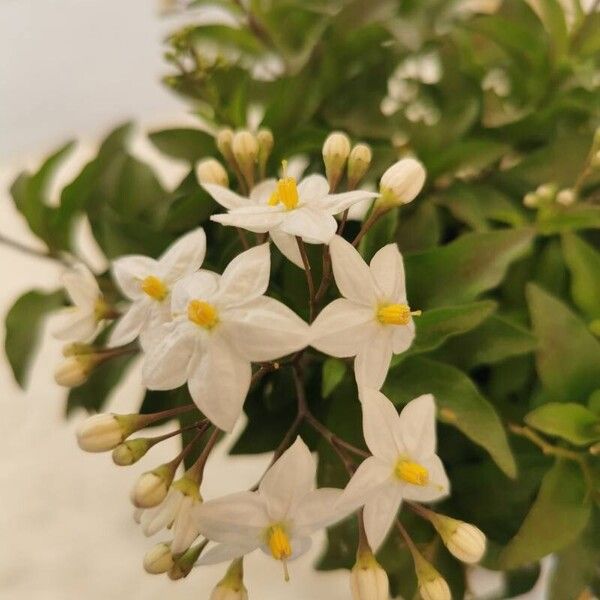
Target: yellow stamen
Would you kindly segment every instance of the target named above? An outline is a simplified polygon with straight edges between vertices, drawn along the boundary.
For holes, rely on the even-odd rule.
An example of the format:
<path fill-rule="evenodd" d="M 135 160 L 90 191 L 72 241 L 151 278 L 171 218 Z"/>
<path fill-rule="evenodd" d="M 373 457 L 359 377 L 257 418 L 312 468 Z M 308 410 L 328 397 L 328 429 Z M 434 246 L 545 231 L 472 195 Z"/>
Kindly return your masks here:
<path fill-rule="evenodd" d="M 216 325 L 218 321 L 218 314 L 216 308 L 212 305 L 202 300 L 193 300 L 189 302 L 187 311 L 189 320 L 190 320 L 199 326 L 210 329 Z"/>
<path fill-rule="evenodd" d="M 283 161 L 283 177 L 278 180 L 275 189 L 268 202 L 269 206 L 274 206 L 280 203 L 285 206 L 287 210 L 291 210 L 297 207 L 299 201 L 299 197 L 295 178 L 287 176 L 287 161 Z"/>
<path fill-rule="evenodd" d="M 409 306 L 405 304 L 388 304 L 386 305 L 381 305 L 377 311 L 377 318 L 380 323 L 388 325 L 390 324 L 395 325 L 406 325 L 410 322 L 411 316 L 417 316 L 421 314 L 421 311 L 411 311 Z"/>
<path fill-rule="evenodd" d="M 152 275 L 148 276 L 142 281 L 141 288 L 146 294 L 155 300 L 159 301 L 163 301 L 166 297 L 168 293 L 168 289 L 161 279 Z"/>
<path fill-rule="evenodd" d="M 283 565 L 285 581 L 289 581 L 289 574 L 287 566 L 287 561 L 291 556 L 292 552 L 289 538 L 281 524 L 270 526 L 266 534 L 266 540 L 272 555 L 277 560 L 281 560 Z"/>
<path fill-rule="evenodd" d="M 397 478 L 413 485 L 424 486 L 428 484 L 429 476 L 427 469 L 418 463 L 403 459 L 399 459 L 395 466 L 394 473 Z"/>

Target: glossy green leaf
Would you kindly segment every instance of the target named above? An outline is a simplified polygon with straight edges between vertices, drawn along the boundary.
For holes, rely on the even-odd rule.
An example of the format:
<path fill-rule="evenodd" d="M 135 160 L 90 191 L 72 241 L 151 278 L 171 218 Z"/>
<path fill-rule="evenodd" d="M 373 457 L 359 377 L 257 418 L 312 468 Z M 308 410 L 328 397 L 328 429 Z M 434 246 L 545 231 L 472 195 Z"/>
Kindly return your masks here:
<path fill-rule="evenodd" d="M 600 207 L 591 205 L 580 205 L 576 204 L 569 207 L 553 207 L 546 211 L 540 211 L 537 226 L 538 231 L 543 234 L 548 235 L 573 231 L 600 228 Z"/>
<path fill-rule="evenodd" d="M 422 357 L 410 357 L 389 371 L 383 392 L 396 404 L 404 404 L 422 394 L 431 393 L 435 396 L 441 420 L 455 427 L 471 440 L 485 449 L 492 457 L 498 466 L 510 477 L 516 477 L 516 464 L 500 419 L 491 404 L 479 391 L 470 378 L 454 367 Z"/>
<path fill-rule="evenodd" d="M 149 134 L 150 141 L 162 152 L 170 157 L 186 161 L 193 164 L 203 158 L 208 157 L 215 156 L 217 151 L 214 139 L 211 135 L 198 129 L 181 128 L 156 131 Z"/>
<path fill-rule="evenodd" d="M 341 360 L 333 358 L 329 358 L 323 363 L 322 384 L 322 388 L 321 393 L 324 398 L 328 397 L 335 389 L 340 384 L 346 373 L 346 364 Z"/>
<path fill-rule="evenodd" d="M 544 478 L 535 502 L 518 532 L 501 553 L 499 563 L 503 569 L 513 569 L 535 561 L 564 548 L 574 541 L 586 525 L 591 515 L 591 506 L 587 496 L 587 490 L 580 467 L 575 463 L 567 461 L 557 461 Z"/>
<path fill-rule="evenodd" d="M 587 408 L 579 404 L 569 403 L 548 403 L 537 408 L 526 415 L 525 420 L 527 424 L 548 435 L 559 437 L 575 445 L 584 446 L 600 439 L 600 417 Z"/>
<path fill-rule="evenodd" d="M 5 352 L 15 377 L 20 386 L 24 387 L 26 379 L 27 371 L 31 364 L 35 354 L 41 332 L 43 321 L 47 314 L 61 307 L 65 301 L 62 291 L 49 293 L 33 290 L 21 296 L 13 305 L 7 314 L 6 321 Z"/>
<path fill-rule="evenodd" d="M 600 387 L 600 343 L 589 331 L 584 323 L 563 303 L 534 284 L 527 286 L 527 296 L 534 333 L 539 341 L 537 356 L 537 370 L 542 383 L 555 400 L 577 402 L 585 402 L 591 393 Z"/>
<path fill-rule="evenodd" d="M 562 238 L 562 246 L 566 262 L 571 273 L 571 292 L 573 300 L 581 311 L 585 313 L 590 319 L 600 318 L 600 253 L 575 234 L 565 234 Z"/>

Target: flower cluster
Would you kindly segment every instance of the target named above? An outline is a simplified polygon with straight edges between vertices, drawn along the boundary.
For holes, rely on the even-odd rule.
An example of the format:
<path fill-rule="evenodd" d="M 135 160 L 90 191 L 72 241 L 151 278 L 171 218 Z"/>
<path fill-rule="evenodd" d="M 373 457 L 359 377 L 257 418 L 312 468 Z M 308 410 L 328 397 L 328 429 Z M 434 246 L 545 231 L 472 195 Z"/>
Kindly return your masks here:
<path fill-rule="evenodd" d="M 82 449 L 93 452 L 112 451 L 115 464 L 132 465 L 165 438 L 187 432 L 192 438 L 176 458 L 141 475 L 131 493 L 136 519 L 147 536 L 171 529 L 171 540 L 159 543 L 145 556 L 144 567 L 149 573 L 168 573 L 173 580 L 186 576 L 194 566 L 234 561 L 215 589 L 212 598 L 248 598 L 243 582 L 242 557 L 258 548 L 281 564 L 288 579 L 288 563 L 308 550 L 314 532 L 357 513 L 361 524 L 356 563 L 350 579 L 354 600 L 388 598 L 388 578 L 373 556 L 395 525 L 412 553 L 422 598 L 449 598 L 448 585 L 415 545 L 397 517 L 403 502 L 433 525 L 452 554 L 468 564 L 481 559 L 486 540 L 476 527 L 439 514 L 421 505 L 447 496 L 451 487 L 436 449 L 435 399 L 429 394 L 409 402 L 401 413 L 381 392 L 393 355 L 407 351 L 415 336 L 414 318 L 421 314 L 408 304 L 402 257 L 395 243 L 382 247 L 367 265 L 357 247 L 372 226 L 389 211 L 413 200 L 425 183 L 425 170 L 415 158 L 402 158 L 382 175 L 378 193 L 357 189 L 370 168 L 371 150 L 363 144 L 353 146 L 345 133 L 332 133 L 322 146 L 326 177 L 312 173 L 298 182 L 284 163 L 279 179 L 263 177 L 273 142 L 270 132 L 222 131 L 216 140 L 230 172 L 237 176 L 239 193 L 229 189 L 229 173 L 214 157 L 201 162 L 196 170 L 201 185 L 226 211 L 212 216 L 212 221 L 238 229 L 244 248 L 220 274 L 203 267 L 207 250 L 206 233 L 199 228 L 181 237 L 157 260 L 143 256 L 123 256 L 112 263 L 112 277 L 127 304 L 113 306 L 105 299 L 93 275 L 81 265 L 64 279 L 73 304 L 58 334 L 73 343 L 66 348 L 67 362 L 56 375 L 60 384 L 79 385 L 98 364 L 124 352 L 143 351 L 142 384 L 151 390 L 171 390 L 186 384 L 194 404 L 175 407 L 153 414 L 95 415 L 83 423 L 77 437 Z M 290 368 L 296 386 L 298 414 L 275 453 L 270 467 L 253 489 L 205 501 L 201 493 L 206 462 L 224 432 L 230 432 L 238 420 L 250 388 L 267 373 Z M 362 412 L 364 437 L 369 453 L 341 439 L 316 418 L 309 409 L 301 372 L 311 348 L 331 357 L 352 358 Z M 270 241 L 288 260 L 305 271 L 309 296 L 308 323 L 282 302 L 268 295 L 272 252 Z M 317 461 L 297 432 L 303 423 L 313 428 L 333 447 L 349 472 L 346 489 L 316 488 Z M 200 416 L 181 429 L 159 437 L 131 437 L 137 430 L 199 409 Z M 355 204 L 375 199 L 371 211 L 352 241 L 344 236 L 348 211 Z M 322 245 L 322 283 L 316 290 L 306 244 Z M 114 320 L 105 349 L 92 345 L 96 334 Z M 324 303 L 331 280 L 335 281 L 340 297 Z M 195 448 L 202 448 L 194 461 L 187 460 Z M 245 232 L 256 233 L 256 244 L 250 243 Z M 346 191 L 336 192 L 346 181 Z"/>

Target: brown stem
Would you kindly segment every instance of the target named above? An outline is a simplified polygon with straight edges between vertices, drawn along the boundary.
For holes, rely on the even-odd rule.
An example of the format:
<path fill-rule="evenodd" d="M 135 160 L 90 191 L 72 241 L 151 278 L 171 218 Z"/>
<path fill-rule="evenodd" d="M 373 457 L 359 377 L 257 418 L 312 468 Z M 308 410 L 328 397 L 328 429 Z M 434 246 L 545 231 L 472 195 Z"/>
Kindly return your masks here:
<path fill-rule="evenodd" d="M 183 413 L 188 412 L 196 408 L 195 403 L 183 406 L 177 407 L 158 412 L 145 415 L 139 415 L 141 427 L 140 428 L 150 425 L 160 420 L 177 416 Z"/>
<path fill-rule="evenodd" d="M 208 459 L 220 436 L 221 432 L 218 428 L 214 427 L 212 433 L 200 455 L 194 464 L 189 470 L 189 474 L 197 481 L 201 483 L 203 478 L 204 470 Z"/>
<path fill-rule="evenodd" d="M 170 438 L 185 432 L 192 430 L 196 428 L 203 434 L 209 426 L 209 422 L 208 419 L 202 419 L 193 424 L 159 436 L 149 439 L 152 445 L 153 446 L 157 444 Z"/>
<path fill-rule="evenodd" d="M 300 237 L 296 235 L 296 239 L 301 256 L 306 276 L 309 296 L 309 322 L 312 322 L 314 318 L 315 304 L 315 290 L 311 267 L 309 262 L 304 243 Z"/>
<path fill-rule="evenodd" d="M 367 219 L 363 224 L 359 232 L 351 244 L 356 248 L 364 236 L 371 228 L 388 210 L 382 210 L 375 207 Z"/>

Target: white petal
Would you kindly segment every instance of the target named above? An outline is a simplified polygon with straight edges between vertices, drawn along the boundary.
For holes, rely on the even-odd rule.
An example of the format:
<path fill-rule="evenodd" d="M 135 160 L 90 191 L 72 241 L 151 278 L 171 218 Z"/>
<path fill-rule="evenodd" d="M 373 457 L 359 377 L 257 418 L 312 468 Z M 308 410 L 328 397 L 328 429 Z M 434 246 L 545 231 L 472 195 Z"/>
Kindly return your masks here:
<path fill-rule="evenodd" d="M 365 505 L 363 515 L 366 535 L 373 552 L 376 552 L 386 537 L 398 513 L 402 499 L 402 487 L 394 483 L 389 483 L 381 487 L 376 494 L 372 495 Z"/>
<path fill-rule="evenodd" d="M 141 289 L 141 282 L 148 276 L 154 274 L 158 271 L 158 263 L 153 259 L 145 256 L 135 255 L 122 257 L 114 261 L 112 267 L 112 271 L 113 277 L 123 295 L 131 300 L 135 300 L 144 296 L 144 292 Z"/>
<path fill-rule="evenodd" d="M 394 405 L 379 391 L 371 388 L 363 388 L 360 395 L 363 418 L 363 432 L 366 443 L 372 454 L 392 464 L 396 461 L 399 455 L 404 448 L 401 435 L 400 418 Z"/>
<path fill-rule="evenodd" d="M 175 284 L 171 296 L 171 309 L 174 315 L 186 314 L 189 301 L 195 299 L 199 299 L 207 301 L 211 301 L 217 292 L 219 286 L 220 276 L 211 271 L 205 270 L 201 270 L 180 280 Z"/>
<path fill-rule="evenodd" d="M 311 204 L 322 199 L 328 195 L 330 189 L 326 178 L 318 174 L 312 174 L 303 179 L 298 185 L 298 194 L 301 202 Z"/>
<path fill-rule="evenodd" d="M 366 342 L 356 356 L 354 363 L 355 376 L 359 389 L 363 386 L 378 389 L 383 385 L 390 365 L 392 354 L 392 332 L 386 331 L 382 326 L 377 335 Z"/>
<path fill-rule="evenodd" d="M 265 233 L 280 225 L 284 218 L 285 214 L 285 208 L 280 205 L 276 206 L 266 206 L 262 205 L 235 209 L 225 214 L 212 215 L 211 220 L 220 223 L 224 225 L 240 227 L 256 233 Z"/>
<path fill-rule="evenodd" d="M 339 236 L 334 236 L 329 245 L 332 261 L 333 271 L 337 287 L 343 296 L 352 301 L 375 308 L 377 301 L 375 283 L 368 267 L 356 249 L 348 242 Z"/>
<path fill-rule="evenodd" d="M 178 554 L 187 550 L 199 535 L 198 529 L 192 514 L 192 505 L 198 501 L 190 497 L 185 497 L 180 506 L 173 525 L 173 539 L 170 551 L 174 554 Z"/>
<path fill-rule="evenodd" d="M 250 385 L 251 375 L 251 366 L 249 361 L 240 357 L 237 352 L 216 332 L 211 334 L 209 343 L 205 351 L 196 363 L 190 367 L 190 376 L 188 384 L 191 395 L 197 406 L 210 421 L 224 431 L 231 431 L 242 411 L 244 402 Z"/>
<path fill-rule="evenodd" d="M 347 357 L 356 355 L 370 337 L 378 333 L 379 325 L 374 322 L 374 312 L 372 308 L 357 304 L 344 298 L 338 298 L 328 305 L 321 311 L 311 326 L 311 345 L 323 353 L 337 357 Z"/>
<path fill-rule="evenodd" d="M 142 377 L 143 384 L 150 389 L 161 390 L 173 389 L 183 385 L 188 378 L 189 368 L 196 349 L 196 338 L 194 326 L 185 322 L 173 322 L 161 326 L 161 342 L 153 348 L 149 349 L 145 355 Z"/>
<path fill-rule="evenodd" d="M 277 183 L 276 179 L 267 179 L 257 184 L 252 190 L 250 194 L 250 198 L 254 204 L 266 204 L 272 195 L 275 190 Z"/>
<path fill-rule="evenodd" d="M 277 300 L 262 296 L 242 306 L 224 311 L 221 315 L 220 331 L 244 358 L 252 362 L 268 361 L 281 357 L 306 347 L 308 340 L 309 328 L 307 324 L 290 309 Z"/>
<path fill-rule="evenodd" d="M 132 341 L 137 337 L 147 321 L 150 309 L 150 303 L 143 298 L 132 303 L 124 314 L 118 320 L 109 337 L 108 346 L 113 347 L 124 345 Z"/>
<path fill-rule="evenodd" d="M 155 534 L 161 530 L 170 526 L 176 515 L 183 498 L 183 494 L 177 490 L 170 489 L 168 494 L 164 501 L 159 505 L 154 508 L 143 510 L 140 520 L 144 534 L 149 537 Z"/>
<path fill-rule="evenodd" d="M 342 514 L 346 515 L 362 506 L 379 487 L 383 484 L 391 481 L 392 475 L 393 467 L 388 464 L 377 457 L 371 456 L 361 463 L 336 503 L 336 507 Z"/>
<path fill-rule="evenodd" d="M 299 436 L 292 446 L 287 450 L 282 455 L 265 474 L 259 485 L 259 493 L 265 500 L 270 520 L 277 522 L 293 516 L 297 506 L 303 501 L 304 496 L 315 489 L 316 463 L 308 448 Z"/>
<path fill-rule="evenodd" d="M 394 354 L 399 354 L 408 350 L 414 341 L 415 335 L 415 328 L 414 321 L 411 319 L 407 325 L 402 325 L 394 326 L 392 337 L 392 350 Z"/>
<path fill-rule="evenodd" d="M 405 406 L 400 415 L 399 420 L 402 441 L 406 451 L 413 460 L 417 460 L 430 457 L 435 453 L 436 447 L 436 412 L 434 398 L 430 393 L 419 397 L 411 401 Z"/>
<path fill-rule="evenodd" d="M 396 243 L 385 245 L 373 257 L 370 263 L 370 270 L 373 277 L 383 296 L 384 301 L 392 303 L 406 303 L 405 274 L 403 260 Z"/>
<path fill-rule="evenodd" d="M 370 200 L 378 196 L 379 194 L 373 192 L 362 190 L 357 190 L 353 191 L 329 195 L 318 202 L 318 207 L 326 211 L 331 215 L 335 215 L 342 212 L 347 209 L 356 204 L 366 200 Z"/>
<path fill-rule="evenodd" d="M 92 307 L 101 294 L 98 284 L 94 276 L 91 272 L 85 265 L 78 263 L 69 271 L 63 274 L 62 278 L 62 282 L 73 303 L 84 308 Z"/>
<path fill-rule="evenodd" d="M 245 555 L 255 550 L 260 545 L 260 540 L 257 540 L 257 542 L 250 546 L 246 546 L 222 544 L 217 544 L 210 547 L 207 551 L 203 552 L 195 564 L 197 566 L 212 565 L 230 561 Z"/>
<path fill-rule="evenodd" d="M 296 509 L 294 516 L 294 535 L 302 537 L 311 535 L 314 532 L 330 525 L 344 518 L 346 515 L 341 514 L 335 505 L 342 493 L 342 490 L 331 488 L 321 488 L 310 492 L 302 498 Z"/>
<path fill-rule="evenodd" d="M 337 229 L 337 223 L 333 217 L 325 212 L 308 205 L 304 205 L 296 209 L 287 212 L 280 226 L 281 230 L 291 235 L 301 237 L 306 243 L 319 243 L 328 244 Z"/>
<path fill-rule="evenodd" d="M 270 232 L 270 237 L 276 246 L 284 256 L 294 264 L 302 269 L 304 268 L 302 259 L 296 238 L 282 231 L 275 229 Z"/>
<path fill-rule="evenodd" d="M 215 184 L 203 183 L 202 186 L 213 198 L 217 202 L 222 206 L 230 210 L 241 207 L 245 207 L 249 205 L 249 199 L 239 195 L 225 187 Z"/>
<path fill-rule="evenodd" d="M 169 247 L 159 260 L 159 269 L 166 283 L 170 284 L 174 283 L 184 276 L 195 272 L 200 268 L 204 259 L 206 251 L 206 237 L 203 228 L 198 228 L 183 236 Z"/>
<path fill-rule="evenodd" d="M 143 350 L 146 352 L 150 350 L 155 346 L 161 342 L 164 333 L 162 327 L 163 325 L 172 321 L 170 302 L 167 301 L 163 302 L 149 301 L 149 309 L 147 318 L 139 334 L 139 342 Z"/>
<path fill-rule="evenodd" d="M 270 275 L 270 250 L 268 242 L 244 251 L 234 258 L 228 265 L 222 275 L 219 286 L 219 303 L 228 306 L 237 306 L 264 294 L 268 287 Z"/>
<path fill-rule="evenodd" d="M 365 218 L 371 207 L 373 203 L 372 199 L 368 199 L 357 203 L 353 205 L 349 208 L 347 220 L 351 221 L 357 221 L 362 222 Z"/>
<path fill-rule="evenodd" d="M 59 322 L 52 334 L 58 339 L 66 341 L 72 341 L 85 342 L 91 340 L 94 336 L 98 328 L 98 324 L 96 320 L 93 312 L 84 311 L 74 307 L 69 307 L 60 311 L 59 316 Z"/>
<path fill-rule="evenodd" d="M 428 459 L 421 462 L 420 464 L 427 469 L 429 478 L 427 486 L 420 486 L 408 484 L 404 484 L 402 492 L 404 498 L 408 500 L 412 500 L 420 502 L 430 502 L 441 499 L 450 493 L 450 484 L 442 462 L 437 455 L 433 455 Z"/>

